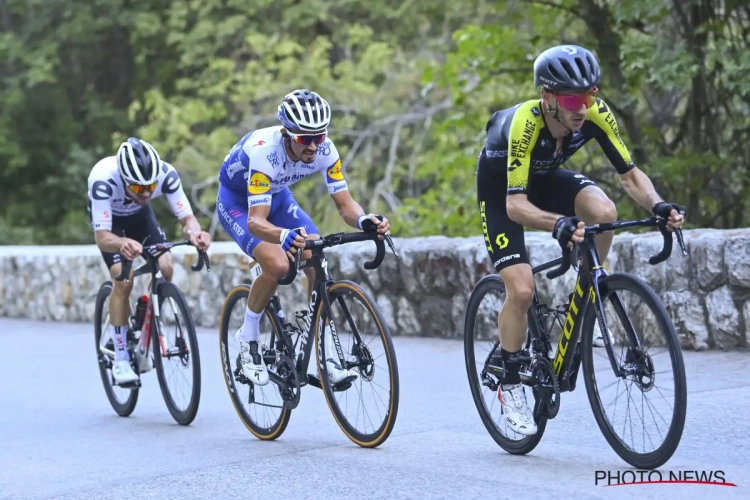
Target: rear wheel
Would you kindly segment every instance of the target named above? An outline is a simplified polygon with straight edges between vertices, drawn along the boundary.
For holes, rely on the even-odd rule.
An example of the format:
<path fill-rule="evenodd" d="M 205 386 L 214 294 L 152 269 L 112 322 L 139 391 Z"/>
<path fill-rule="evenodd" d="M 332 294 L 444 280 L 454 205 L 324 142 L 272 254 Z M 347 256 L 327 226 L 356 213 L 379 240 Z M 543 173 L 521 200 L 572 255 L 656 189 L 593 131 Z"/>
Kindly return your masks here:
<path fill-rule="evenodd" d="M 477 284 L 471 294 L 465 315 L 464 345 L 466 369 L 473 400 L 482 421 L 490 435 L 501 448 L 512 454 L 528 454 L 540 443 L 546 427 L 547 417 L 537 417 L 537 432 L 531 436 L 526 436 L 516 433 L 508 426 L 503 417 L 497 391 L 503 372 L 498 336 L 497 316 L 505 299 L 505 286 L 498 274 L 484 276 Z M 528 405 L 532 406 L 534 399 L 531 388 L 525 384 Z M 528 335 L 525 346 L 529 346 Z"/>
<path fill-rule="evenodd" d="M 100 288 L 97 295 L 95 305 L 95 343 L 99 369 L 106 395 L 112 407 L 119 416 L 125 417 L 131 415 L 136 406 L 139 392 L 139 388 L 123 388 L 116 385 L 111 372 L 114 355 L 114 348 L 110 330 L 109 307 L 108 301 L 112 291 L 113 286 L 111 282 L 107 281 Z"/>
<path fill-rule="evenodd" d="M 201 373 L 198 341 L 193 318 L 183 294 L 174 283 L 166 282 L 159 285 L 158 292 L 160 323 L 158 327 L 152 330 L 152 346 L 154 361 L 161 390 L 166 406 L 176 422 L 181 425 L 189 425 L 196 417 L 200 403 L 201 387 Z M 189 386 L 186 390 L 171 390 L 169 381 L 178 382 L 190 379 Z"/>
<path fill-rule="evenodd" d="M 291 409 L 286 407 L 278 386 L 272 381 L 263 386 L 257 386 L 243 378 L 239 361 L 239 346 L 235 339 L 235 333 L 243 325 L 250 286 L 243 283 L 232 289 L 225 299 L 221 314 L 220 327 L 220 353 L 226 386 L 235 409 L 242 422 L 251 433 L 261 440 L 275 440 L 285 431 L 291 415 Z M 266 364 L 269 369 L 274 370 L 275 355 L 269 355 L 269 350 L 274 348 L 282 333 L 279 324 L 270 309 L 266 309 L 260 323 L 260 339 L 259 346 L 262 352 L 266 352 Z"/>
<path fill-rule="evenodd" d="M 667 311 L 652 289 L 643 280 L 631 275 L 617 273 L 602 278 L 599 283 L 604 319 L 612 341 L 611 348 L 592 350 L 596 307 L 588 307 L 582 331 L 582 362 L 586 388 L 591 407 L 598 425 L 613 450 L 625 461 L 634 467 L 645 470 L 659 468 L 671 458 L 680 442 L 685 422 L 687 402 L 686 374 L 679 340 Z M 645 420 L 653 420 L 657 429 L 649 431 L 645 427 Z M 614 364 L 621 373 L 615 375 L 610 359 L 614 359 Z M 644 424 L 641 429 L 633 425 L 636 419 Z M 618 405 L 616 399 L 623 394 L 625 401 Z M 604 407 L 612 403 L 611 413 Z M 659 424 L 665 424 L 667 428 L 661 429 Z M 672 367 L 665 366 L 668 361 Z"/>
<path fill-rule="evenodd" d="M 357 445 L 370 448 L 378 446 L 387 440 L 395 425 L 398 410 L 399 394 L 399 380 L 396 356 L 389 330 L 376 304 L 366 292 L 353 281 L 338 281 L 328 288 L 335 329 L 331 329 L 323 301 L 319 303 L 315 324 L 317 333 L 315 337 L 319 376 L 326 400 L 336 421 L 346 436 Z M 329 376 L 326 360 L 332 358 L 337 364 L 341 363 L 333 338 L 333 331 L 337 336 L 346 367 L 356 374 L 355 380 L 341 381 L 334 386 Z M 367 402 L 372 403 L 365 408 Z"/>

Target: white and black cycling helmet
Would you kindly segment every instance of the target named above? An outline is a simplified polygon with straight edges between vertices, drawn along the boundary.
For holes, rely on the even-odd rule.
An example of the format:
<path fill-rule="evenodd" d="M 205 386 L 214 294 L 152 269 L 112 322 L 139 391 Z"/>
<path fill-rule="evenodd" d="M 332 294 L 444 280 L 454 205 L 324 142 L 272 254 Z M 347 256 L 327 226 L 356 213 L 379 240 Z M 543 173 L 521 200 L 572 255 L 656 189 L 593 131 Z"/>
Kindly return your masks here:
<path fill-rule="evenodd" d="M 315 92 L 305 89 L 297 89 L 287 94 L 281 102 L 278 108 L 278 117 L 284 127 L 292 132 L 313 133 L 321 132 L 328 127 L 331 119 L 331 110 L 328 102 Z"/>
<path fill-rule="evenodd" d="M 561 45 L 547 49 L 538 56 L 534 63 L 534 82 L 536 87 L 540 86 L 553 92 L 585 90 L 598 85 L 601 77 L 599 65 L 594 55 L 588 50 L 582 47 L 574 45 Z"/>
<path fill-rule="evenodd" d="M 160 157 L 155 149 L 148 142 L 131 137 L 120 145 L 116 157 L 118 170 L 123 180 L 130 184 L 144 185 L 148 185 L 152 184 L 156 181 L 161 163 Z"/>

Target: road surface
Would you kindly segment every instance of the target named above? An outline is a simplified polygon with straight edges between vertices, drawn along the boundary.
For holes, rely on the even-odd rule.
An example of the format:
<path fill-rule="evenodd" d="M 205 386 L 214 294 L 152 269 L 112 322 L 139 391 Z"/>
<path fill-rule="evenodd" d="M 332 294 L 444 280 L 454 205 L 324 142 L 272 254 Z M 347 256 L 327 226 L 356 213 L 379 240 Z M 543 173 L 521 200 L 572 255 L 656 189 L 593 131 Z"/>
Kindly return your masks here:
<path fill-rule="evenodd" d="M 389 440 L 377 449 L 360 449 L 344 436 L 330 414 L 322 393 L 311 386 L 303 389 L 300 406 L 293 413 L 287 430 L 276 442 L 261 442 L 249 433 L 237 417 L 222 379 L 216 332 L 200 329 L 203 389 L 199 414 L 190 427 L 176 425 L 165 407 L 154 371 L 145 374 L 137 408 L 130 418 L 119 418 L 111 409 L 102 388 L 94 352 L 92 326 L 85 324 L 58 324 L 0 318 L 0 498 L 100 498 L 105 499 L 230 498 L 407 498 L 633 498 L 750 498 L 750 354 L 743 352 L 685 353 L 689 385 L 688 416 L 681 446 L 662 470 L 723 470 L 726 481 L 737 483 L 737 487 L 673 484 L 606 487 L 595 484 L 595 470 L 624 471 L 630 468 L 610 449 L 593 418 L 581 378 L 577 392 L 563 394 L 560 415 L 549 424 L 541 444 L 528 456 L 513 456 L 500 449 L 486 432 L 473 405 L 465 373 L 462 343 L 453 340 L 394 338 L 401 376 L 401 396 L 397 424 Z"/>

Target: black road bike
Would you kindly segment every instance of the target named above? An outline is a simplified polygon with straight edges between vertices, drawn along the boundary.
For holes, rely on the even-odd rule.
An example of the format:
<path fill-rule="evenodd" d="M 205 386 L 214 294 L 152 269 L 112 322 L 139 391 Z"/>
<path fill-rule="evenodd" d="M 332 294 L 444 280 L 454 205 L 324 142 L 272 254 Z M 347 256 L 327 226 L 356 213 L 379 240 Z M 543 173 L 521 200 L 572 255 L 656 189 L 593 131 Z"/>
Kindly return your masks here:
<path fill-rule="evenodd" d="M 625 273 L 607 273 L 601 264 L 594 241 L 595 234 L 635 227 L 658 227 L 664 239 L 662 250 L 648 260 L 651 265 L 666 261 L 672 252 L 672 233 L 666 229 L 666 219 L 657 216 L 645 219 L 608 223 L 585 227 L 584 241 L 570 248 L 563 247 L 563 256 L 532 268 L 534 275 L 559 265 L 545 274 L 549 280 L 565 275 L 572 264 L 577 272 L 575 286 L 568 303 L 553 308 L 542 302 L 536 289 L 528 315 L 528 330 L 525 346 L 518 355 L 522 383 L 531 388 L 535 400 L 533 412 L 538 429 L 536 434 L 513 439 L 501 432 L 502 416 L 495 420 L 490 412 L 498 397 L 492 393 L 492 405 L 483 399 L 483 387 L 495 394 L 504 374 L 497 331 L 497 308 L 480 306 L 483 299 L 491 293 L 505 294 L 505 285 L 497 273 L 483 277 L 473 289 L 466 312 L 464 337 L 465 361 L 473 399 L 485 427 L 496 442 L 510 454 L 528 454 L 541 440 L 548 420 L 557 416 L 560 406 L 560 392 L 574 391 L 581 362 L 589 402 L 599 428 L 614 451 L 626 462 L 639 469 L 656 469 L 669 460 L 678 446 L 683 432 L 687 403 L 686 375 L 679 339 L 666 309 L 651 287 L 638 277 Z M 673 419 L 666 433 L 640 432 L 639 437 L 627 420 L 650 415 L 664 407 Z M 618 392 L 628 391 L 628 400 L 636 407 L 625 410 L 624 415 L 607 416 L 602 391 L 615 384 Z M 654 356 L 645 343 L 654 339 L 660 347 L 665 347 L 672 364 L 673 382 L 663 389 L 655 384 L 670 372 L 656 372 Z M 593 335 L 596 326 L 603 334 L 605 356 L 597 356 L 610 362 L 594 367 Z M 486 358 L 475 356 L 474 343 L 480 340 L 494 342 Z M 643 399 L 650 392 L 673 399 L 672 404 L 644 403 Z M 556 323 L 561 330 L 556 354 L 551 349 L 550 330 Z M 639 451 L 624 441 L 629 436 L 654 449 Z M 646 321 L 640 332 L 633 323 L 641 318 L 650 311 L 652 320 Z M 687 255 L 681 230 L 675 230 L 683 255 Z M 607 374 L 615 380 L 607 386 L 597 385 Z M 605 304 L 612 305 L 611 319 L 605 319 Z M 623 297 L 628 294 L 635 295 L 634 304 L 627 304 Z M 478 319 L 478 313 L 491 312 L 486 319 Z M 616 325 L 620 335 L 611 334 Z M 614 350 L 621 347 L 620 357 Z"/>
<path fill-rule="evenodd" d="M 307 240 L 305 250 L 311 250 L 312 257 L 301 260 L 302 251 L 297 251 L 286 275 L 278 281 L 280 285 L 291 285 L 300 270 L 312 267 L 315 271 L 315 281 L 308 308 L 294 313 L 295 325 L 286 320 L 278 293 L 274 294 L 263 314 L 259 350 L 269 371 L 270 381 L 265 387 L 254 384 L 243 375 L 240 364 L 239 345 L 236 356 L 229 355 L 229 342 L 242 324 L 251 285 L 241 283 L 228 293 L 222 309 L 220 328 L 220 349 L 225 381 L 235 409 L 247 429 L 260 440 L 274 440 L 283 433 L 290 419 L 291 411 L 299 405 L 301 388 L 308 384 L 323 390 L 328 406 L 340 428 L 351 441 L 362 447 L 375 447 L 385 442 L 395 425 L 399 400 L 399 380 L 396 356 L 389 329 L 377 304 L 368 292 L 352 281 L 332 279 L 324 249 L 339 245 L 370 240 L 375 242 L 377 250 L 375 258 L 363 265 L 366 270 L 373 270 L 381 264 L 385 255 L 385 243 L 373 232 L 331 234 L 316 240 Z M 331 361 L 356 373 L 333 385 L 328 373 L 327 361 Z M 357 407 L 352 418 L 344 414 L 351 404 L 372 396 L 372 400 L 383 405 L 384 409 L 370 410 Z M 315 339 L 318 376 L 307 373 L 312 351 L 311 335 Z M 382 345 L 382 354 L 372 353 L 378 345 L 367 345 L 370 337 Z M 384 236 L 394 254 L 398 256 L 390 236 Z M 262 272 L 257 262 L 253 262 L 255 276 Z M 378 374 L 385 376 L 378 383 L 373 380 Z M 344 339 L 348 340 L 348 349 L 341 348 Z M 276 392 L 276 402 L 271 397 L 266 392 Z M 376 394 L 380 389 L 388 392 L 384 395 Z M 363 382 L 368 382 L 371 387 L 363 388 Z M 346 336 L 340 331 L 348 327 Z M 258 421 L 264 416 L 269 418 L 263 422 Z M 277 410 L 278 416 L 268 415 Z M 355 311 L 355 303 L 362 307 Z M 357 428 L 362 423 L 366 429 Z M 230 328 L 231 319 L 236 320 Z"/>
<path fill-rule="evenodd" d="M 201 386 L 200 355 L 194 320 L 184 295 L 174 283 L 166 281 L 161 272 L 158 261 L 160 256 L 174 247 L 182 245 L 191 245 L 190 241 L 177 241 L 144 246 L 142 255 L 146 262 L 131 273 L 133 262 L 121 255 L 122 270 L 115 280 L 129 282 L 139 276 L 150 273 L 149 295 L 142 296 L 136 301 L 137 307 L 131 307 L 127 336 L 127 346 L 132 367 L 137 374 L 145 373 L 155 366 L 161 391 L 168 410 L 176 422 L 182 425 L 189 425 L 196 417 L 199 405 Z M 101 378 L 110 404 L 119 416 L 129 416 L 135 409 L 141 384 L 140 378 L 132 384 L 117 384 L 111 373 L 114 357 L 114 347 L 109 328 L 109 307 L 104 305 L 113 290 L 113 283 L 108 280 L 101 285 L 96 298 L 95 311 L 95 341 Z M 192 362 L 192 386 L 189 390 L 189 400 L 184 408 L 179 407 L 170 389 L 165 371 L 165 359 L 168 363 L 174 359 L 177 368 L 185 368 Z M 194 271 L 199 271 L 205 266 L 210 273 L 210 262 L 206 253 L 198 250 L 198 261 L 190 267 Z M 164 325 L 168 320 L 177 329 L 173 339 L 168 340 Z M 166 300 L 175 315 L 173 320 L 163 314 L 164 304 Z M 181 314 L 182 320 L 176 315 L 178 309 Z M 123 399 L 117 396 L 122 393 Z"/>

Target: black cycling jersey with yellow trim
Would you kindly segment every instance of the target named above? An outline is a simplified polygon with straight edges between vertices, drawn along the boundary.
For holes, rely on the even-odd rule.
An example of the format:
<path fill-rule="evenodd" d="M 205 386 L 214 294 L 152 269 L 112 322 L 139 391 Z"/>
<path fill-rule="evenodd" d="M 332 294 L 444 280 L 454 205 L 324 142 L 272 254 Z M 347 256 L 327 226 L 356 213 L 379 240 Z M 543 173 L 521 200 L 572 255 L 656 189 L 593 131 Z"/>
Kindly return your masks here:
<path fill-rule="evenodd" d="M 551 134 L 541 111 L 541 99 L 530 100 L 507 109 L 495 112 L 486 125 L 487 136 L 484 147 L 480 155 L 480 176 L 488 180 L 492 177 L 498 181 L 507 179 L 507 194 L 527 193 L 531 173 L 556 169 L 571 157 L 592 138 L 597 140 L 604 152 L 619 174 L 623 174 L 635 167 L 628 150 L 620 137 L 615 117 L 605 102 L 597 97 L 595 104 L 589 108 L 582 128 L 565 136 L 560 151 L 556 152 L 557 141 Z"/>

